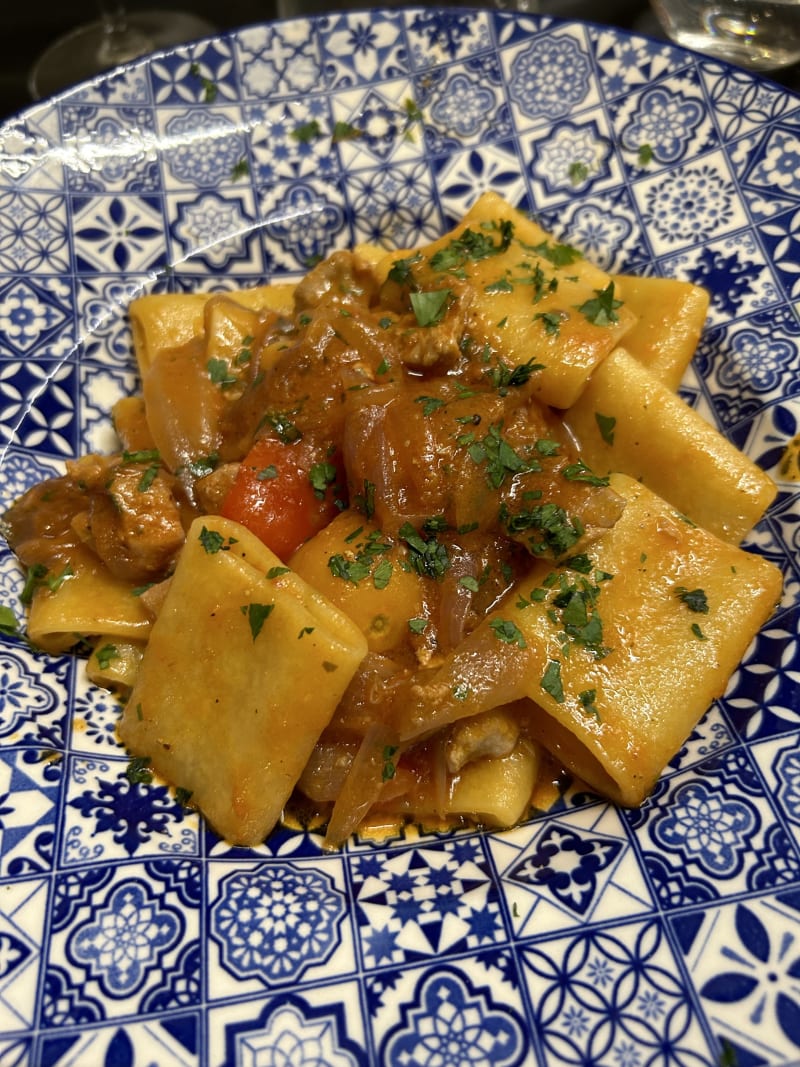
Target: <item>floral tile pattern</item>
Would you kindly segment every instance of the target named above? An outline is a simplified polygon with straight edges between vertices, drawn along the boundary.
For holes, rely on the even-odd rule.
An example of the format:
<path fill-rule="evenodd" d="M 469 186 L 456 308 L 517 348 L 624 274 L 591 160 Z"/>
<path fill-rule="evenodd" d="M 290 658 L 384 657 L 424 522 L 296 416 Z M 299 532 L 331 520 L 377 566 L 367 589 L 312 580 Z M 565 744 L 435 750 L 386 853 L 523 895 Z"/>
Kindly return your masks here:
<path fill-rule="evenodd" d="M 81 451 L 112 448 L 109 408 L 136 383 L 125 308 L 140 293 L 218 289 L 300 274 L 315 257 L 362 240 L 403 248 L 438 237 L 486 189 L 495 189 L 607 269 L 690 278 L 712 294 L 707 327 L 681 389 L 686 399 L 777 480 L 778 497 L 748 543 L 782 568 L 786 585 L 777 611 L 639 812 L 617 810 L 587 794 L 566 794 L 553 810 L 508 833 L 411 834 L 381 844 L 353 839 L 338 855 L 325 854 L 318 835 L 281 828 L 255 850 L 228 847 L 159 783 L 132 783 L 115 736 L 118 702 L 88 683 L 81 661 L 37 654 L 17 639 L 0 637 L 0 1062 L 39 1067 L 157 1063 L 159 1067 L 436 1065 L 444 1067 L 679 1067 L 786 1067 L 800 1059 L 800 495 L 781 470 L 785 447 L 800 431 L 800 101 L 777 85 L 665 44 L 616 31 L 503 12 L 430 8 L 351 12 L 253 27 L 153 56 L 28 110 L 0 128 L 0 507 Z M 23 577 L 0 541 L 0 603 L 16 605 Z"/>

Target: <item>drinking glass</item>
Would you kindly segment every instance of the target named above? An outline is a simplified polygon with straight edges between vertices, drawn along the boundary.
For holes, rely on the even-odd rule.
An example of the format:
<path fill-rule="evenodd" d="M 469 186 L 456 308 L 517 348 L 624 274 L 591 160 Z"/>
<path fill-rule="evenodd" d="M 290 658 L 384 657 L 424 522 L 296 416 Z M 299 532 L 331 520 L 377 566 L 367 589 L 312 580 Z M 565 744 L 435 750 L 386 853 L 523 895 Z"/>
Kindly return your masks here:
<path fill-rule="evenodd" d="M 123 4 L 113 0 L 97 3 L 99 17 L 93 21 L 79 26 L 51 44 L 37 60 L 29 74 L 28 89 L 34 100 L 47 97 L 71 85 L 154 50 L 203 37 L 213 32 L 214 27 L 206 20 L 186 12 L 157 10 L 128 12 Z"/>
<path fill-rule="evenodd" d="M 664 30 L 675 43 L 755 70 L 768 71 L 787 66 L 800 59 L 800 0 L 651 0 L 652 7 Z"/>

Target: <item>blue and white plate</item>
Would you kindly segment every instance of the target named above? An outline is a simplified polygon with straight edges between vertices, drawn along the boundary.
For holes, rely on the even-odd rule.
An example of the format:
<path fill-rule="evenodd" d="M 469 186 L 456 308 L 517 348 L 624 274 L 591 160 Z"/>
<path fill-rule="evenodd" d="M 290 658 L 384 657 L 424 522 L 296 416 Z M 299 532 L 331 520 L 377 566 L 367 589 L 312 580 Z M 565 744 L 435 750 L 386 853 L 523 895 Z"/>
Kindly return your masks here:
<path fill-rule="evenodd" d="M 0 128 L 0 504 L 81 452 L 113 447 L 109 408 L 136 385 L 125 307 L 142 291 L 223 288 L 301 273 L 311 258 L 364 239 L 404 248 L 440 235 L 488 187 L 538 214 L 545 225 L 607 268 L 689 277 L 714 293 L 706 332 L 684 384 L 685 397 L 777 479 L 780 494 L 750 545 L 783 567 L 786 593 L 778 610 L 641 811 L 620 811 L 585 794 L 509 833 L 466 832 L 348 845 L 341 854 L 323 854 L 317 837 L 281 830 L 255 851 L 227 847 L 159 785 L 130 784 L 114 737 L 117 702 L 86 683 L 81 661 L 37 655 L 10 638 L 0 650 L 0 1064 L 34 1067 L 106 1065 L 316 1067 L 515 1067 L 702 1067 L 798 1064 L 800 1054 L 800 484 L 782 473 L 783 452 L 800 427 L 800 100 L 778 86 L 712 60 L 610 29 L 488 11 L 451 9 L 364 11 L 257 26 L 150 57 L 27 111 Z M 0 603 L 16 606 L 22 575 L 5 549 L 0 568 Z"/>

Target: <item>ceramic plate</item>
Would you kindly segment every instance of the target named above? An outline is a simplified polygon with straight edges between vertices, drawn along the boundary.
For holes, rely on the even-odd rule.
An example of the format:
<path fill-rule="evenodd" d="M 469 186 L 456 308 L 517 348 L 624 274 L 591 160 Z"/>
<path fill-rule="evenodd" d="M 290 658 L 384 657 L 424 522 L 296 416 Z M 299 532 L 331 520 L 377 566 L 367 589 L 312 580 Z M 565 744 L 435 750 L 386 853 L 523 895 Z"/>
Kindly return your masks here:
<path fill-rule="evenodd" d="M 160 785 L 132 785 L 113 732 L 119 708 L 111 696 L 87 685 L 81 661 L 36 655 L 11 638 L 0 651 L 0 1063 L 23 1065 L 185 1065 L 505 1067 L 788 1064 L 800 1060 L 800 649 L 798 641 L 800 484 L 781 469 L 787 443 L 800 431 L 800 100 L 778 86 L 708 59 L 611 29 L 487 11 L 450 9 L 367 11 L 257 26 L 148 58 L 26 112 L 0 129 L 0 491 L 4 503 L 78 453 L 114 447 L 108 409 L 136 385 L 125 307 L 141 291 L 222 288 L 300 273 L 312 258 L 365 239 L 404 248 L 438 236 L 488 187 L 538 214 L 544 224 L 606 268 L 681 276 L 705 285 L 713 294 L 707 329 L 682 390 L 691 403 L 778 480 L 779 496 L 749 545 L 783 567 L 786 593 L 778 610 L 640 811 L 620 811 L 583 793 L 508 834 L 469 832 L 349 845 L 341 854 L 322 854 L 318 837 L 281 830 L 255 851 L 227 847 Z M 0 573 L 0 600 L 17 609 L 21 574 L 6 550 Z M 338 122 L 359 127 L 359 138 L 336 138 Z"/>

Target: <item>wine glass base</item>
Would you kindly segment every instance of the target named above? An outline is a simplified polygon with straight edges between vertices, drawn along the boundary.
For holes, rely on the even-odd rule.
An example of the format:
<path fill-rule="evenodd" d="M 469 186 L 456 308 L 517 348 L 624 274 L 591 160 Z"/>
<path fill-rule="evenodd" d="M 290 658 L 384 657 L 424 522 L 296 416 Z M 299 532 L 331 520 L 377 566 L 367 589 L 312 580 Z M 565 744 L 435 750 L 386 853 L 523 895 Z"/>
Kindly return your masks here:
<path fill-rule="evenodd" d="M 191 41 L 213 34 L 216 28 L 206 20 L 186 12 L 153 10 L 128 13 L 126 18 L 127 28 L 124 38 L 116 43 L 112 52 L 103 22 L 99 20 L 80 26 L 57 40 L 40 55 L 29 74 L 28 87 L 31 97 L 35 100 L 46 98 L 115 66 L 156 50 Z"/>

